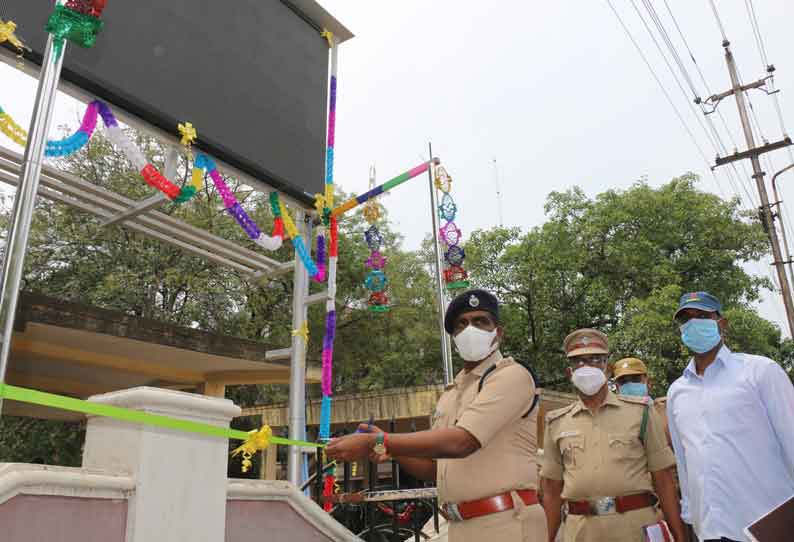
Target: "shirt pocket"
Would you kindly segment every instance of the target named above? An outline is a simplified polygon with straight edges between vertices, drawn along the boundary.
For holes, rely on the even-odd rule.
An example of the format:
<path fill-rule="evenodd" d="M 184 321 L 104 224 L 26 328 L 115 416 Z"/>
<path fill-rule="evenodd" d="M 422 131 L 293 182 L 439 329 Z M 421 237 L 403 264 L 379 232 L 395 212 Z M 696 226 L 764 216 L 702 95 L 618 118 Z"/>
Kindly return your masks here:
<path fill-rule="evenodd" d="M 643 458 L 645 452 L 644 447 L 638 435 L 623 433 L 608 434 L 609 455 L 611 459 L 617 461 L 632 461 Z"/>
<path fill-rule="evenodd" d="M 559 448 L 563 461 L 563 465 L 566 470 L 575 470 L 581 468 L 583 465 L 585 450 L 585 443 L 584 436 L 578 435 L 576 436 L 566 436 L 559 439 Z"/>

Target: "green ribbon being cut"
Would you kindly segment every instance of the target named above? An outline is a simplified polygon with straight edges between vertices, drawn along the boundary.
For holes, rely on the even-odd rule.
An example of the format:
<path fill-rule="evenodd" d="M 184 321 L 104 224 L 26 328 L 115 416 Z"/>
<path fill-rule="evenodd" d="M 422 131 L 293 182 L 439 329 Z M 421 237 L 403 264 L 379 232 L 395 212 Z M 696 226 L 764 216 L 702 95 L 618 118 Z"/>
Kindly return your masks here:
<path fill-rule="evenodd" d="M 265 425 L 260 429 L 247 432 L 203 423 L 173 418 L 166 416 L 130 409 L 97 403 L 0 383 L 0 398 L 92 415 L 112 418 L 132 423 L 136 423 L 215 437 L 246 441 L 233 454 L 244 452 L 249 459 L 251 454 L 264 449 L 271 443 L 306 447 L 323 448 L 323 444 L 288 439 L 271 435 L 270 427 Z"/>

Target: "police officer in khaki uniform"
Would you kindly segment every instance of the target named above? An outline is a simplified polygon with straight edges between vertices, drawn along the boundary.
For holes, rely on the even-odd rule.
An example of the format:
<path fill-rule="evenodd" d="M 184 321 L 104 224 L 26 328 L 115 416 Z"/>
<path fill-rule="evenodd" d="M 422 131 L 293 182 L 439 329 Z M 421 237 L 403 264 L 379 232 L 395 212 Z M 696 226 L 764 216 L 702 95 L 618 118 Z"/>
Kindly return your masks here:
<path fill-rule="evenodd" d="M 643 361 L 637 358 L 631 357 L 621 359 L 614 363 L 612 374 L 612 378 L 618 388 L 618 393 L 622 395 L 628 395 L 642 397 L 650 397 L 650 393 L 651 381 L 648 375 L 647 367 Z M 666 404 L 667 402 L 666 397 L 653 399 L 653 406 L 664 422 L 664 427 L 667 440 L 671 447 L 672 443 L 667 424 Z"/>
<path fill-rule="evenodd" d="M 562 344 L 570 363 L 566 370 L 578 392 L 579 400 L 569 406 L 547 414 L 544 438 L 544 452 L 542 470 L 544 507 L 548 520 L 549 540 L 553 540 L 561 522 L 564 501 L 567 512 L 564 530 L 564 542 L 641 542 L 645 540 L 643 526 L 656 524 L 655 498 L 651 492 L 654 488 L 676 542 L 686 541 L 670 469 L 676 461 L 665 439 L 662 422 L 657 412 L 642 398 L 612 394 L 607 385 L 608 340 L 604 333 L 591 329 L 581 329 L 570 334 Z"/>
<path fill-rule="evenodd" d="M 346 461 L 367 456 L 374 450 L 374 459 L 381 461 L 391 456 L 398 460 L 401 466 L 416 477 L 437 482 L 439 501 L 449 522 L 449 542 L 534 542 L 547 540 L 546 520 L 537 495 L 538 480 L 535 459 L 537 449 L 536 388 L 530 371 L 499 351 L 504 332 L 500 324 L 498 301 L 492 294 L 482 290 L 470 290 L 456 297 L 450 304 L 445 316 L 445 329 L 452 335 L 457 349 L 464 361 L 464 367 L 439 400 L 430 430 L 406 434 L 387 434 L 377 429 L 375 433 L 350 435 L 331 441 L 326 450 L 328 457 Z"/>

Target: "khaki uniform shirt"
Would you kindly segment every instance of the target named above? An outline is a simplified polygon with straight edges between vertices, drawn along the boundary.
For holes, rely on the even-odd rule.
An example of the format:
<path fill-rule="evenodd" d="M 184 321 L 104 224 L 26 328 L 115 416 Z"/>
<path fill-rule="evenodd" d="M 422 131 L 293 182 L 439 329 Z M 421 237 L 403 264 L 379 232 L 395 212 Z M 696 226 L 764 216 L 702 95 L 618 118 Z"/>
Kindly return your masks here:
<path fill-rule="evenodd" d="M 567 500 L 590 500 L 600 497 L 614 497 L 653 491 L 650 473 L 668 468 L 676 462 L 665 436 L 663 422 L 656 408 L 649 408 L 644 444 L 639 439 L 643 413 L 646 407 L 644 398 L 616 395 L 609 391 L 604 404 L 593 415 L 580 400 L 565 408 L 547 414 L 541 477 L 564 481 L 562 497 Z M 567 515 L 563 535 L 564 542 L 641 542 L 645 540 L 642 527 L 658 521 L 656 510 L 649 507 L 623 513 L 600 516 Z"/>
<path fill-rule="evenodd" d="M 532 404 L 536 390 L 529 372 L 510 358 L 505 358 L 497 351 L 469 372 L 461 371 L 456 377 L 453 385 L 441 396 L 433 417 L 432 428 L 462 427 L 478 440 L 482 448 L 464 459 L 438 459 L 437 464 L 437 481 L 439 501 L 443 503 L 459 503 L 493 496 L 517 489 L 537 489 L 538 482 L 536 464 L 537 437 L 536 433 L 537 409 L 523 419 Z M 485 372 L 496 363 L 496 368 L 486 378 L 482 389 L 478 394 L 478 385 Z"/>
<path fill-rule="evenodd" d="M 579 399 L 573 405 L 548 413 L 546 420 L 544 455 L 541 477 L 564 481 L 562 497 L 567 500 L 585 500 L 600 497 L 613 497 L 653 491 L 649 473 L 669 468 L 675 464 L 674 455 L 666 440 L 663 421 L 655 408 L 649 409 L 644 445 L 639 439 L 641 422 L 646 407 L 644 398 L 617 396 L 610 391 L 603 405 L 593 415 Z"/>

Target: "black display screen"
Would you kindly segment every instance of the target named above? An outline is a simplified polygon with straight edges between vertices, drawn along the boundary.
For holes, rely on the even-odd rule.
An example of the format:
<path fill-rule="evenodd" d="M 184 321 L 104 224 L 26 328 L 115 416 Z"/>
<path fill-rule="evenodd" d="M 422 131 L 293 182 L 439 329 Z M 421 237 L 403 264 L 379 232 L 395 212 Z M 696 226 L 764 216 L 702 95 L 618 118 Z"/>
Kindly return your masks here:
<path fill-rule="evenodd" d="M 69 45 L 64 62 L 63 79 L 165 131 L 176 134 L 177 122 L 191 121 L 199 133 L 198 147 L 257 179 L 308 203 L 323 186 L 327 101 L 328 45 L 317 29 L 288 3 L 276 0 L 109 0 L 102 16 L 105 26 L 91 50 Z M 32 61 L 40 63 L 47 36 L 44 27 L 54 4 L 51 0 L 4 0 L 0 2 L 0 18 L 17 22 L 19 34 L 33 50 Z"/>

